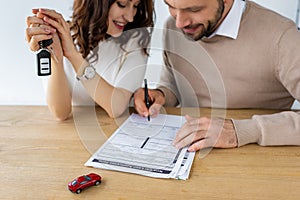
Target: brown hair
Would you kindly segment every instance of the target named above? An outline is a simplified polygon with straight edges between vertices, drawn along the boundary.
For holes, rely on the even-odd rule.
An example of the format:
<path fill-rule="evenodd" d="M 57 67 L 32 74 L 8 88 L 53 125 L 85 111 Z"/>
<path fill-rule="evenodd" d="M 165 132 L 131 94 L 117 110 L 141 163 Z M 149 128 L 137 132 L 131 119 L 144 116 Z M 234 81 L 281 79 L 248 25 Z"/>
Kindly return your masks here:
<path fill-rule="evenodd" d="M 74 43 L 79 49 L 79 51 L 83 56 L 85 58 L 91 53 L 93 49 L 97 47 L 100 41 L 107 39 L 108 35 L 106 34 L 108 27 L 107 21 L 108 17 L 108 13 L 111 6 L 116 0 L 74 0 L 73 9 L 72 20 L 70 23 L 70 28 L 72 35 Z M 146 54 L 147 54 L 146 48 L 150 41 L 151 33 L 152 29 L 147 29 L 141 27 L 153 27 L 154 24 L 153 19 L 154 13 L 154 9 L 153 0 L 141 0 L 136 14 L 134 18 L 133 22 L 127 24 L 123 32 L 133 29 L 137 30 L 137 36 L 141 35 L 139 40 L 139 44 L 143 49 Z M 118 40 L 121 46 L 125 44 L 131 36 L 131 34 L 122 34 Z M 143 28 L 141 29 L 137 29 L 138 28 Z"/>

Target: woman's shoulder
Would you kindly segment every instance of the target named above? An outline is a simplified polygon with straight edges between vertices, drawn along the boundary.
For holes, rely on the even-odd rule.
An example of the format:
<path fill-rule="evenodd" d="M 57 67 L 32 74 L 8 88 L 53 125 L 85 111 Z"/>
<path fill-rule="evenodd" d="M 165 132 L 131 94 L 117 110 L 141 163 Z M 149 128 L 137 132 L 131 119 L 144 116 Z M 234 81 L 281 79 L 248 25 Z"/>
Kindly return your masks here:
<path fill-rule="evenodd" d="M 137 28 L 139 29 L 134 29 L 123 32 L 123 33 L 120 37 L 120 41 L 118 41 L 122 44 L 123 48 L 127 50 L 128 51 L 135 49 L 143 49 L 148 47 L 148 42 L 144 42 L 146 41 L 150 41 L 150 31 L 146 28 Z"/>
<path fill-rule="evenodd" d="M 147 44 L 146 46 L 143 41 L 144 37 L 148 37 L 146 32 L 142 32 L 142 30 L 132 30 L 128 31 L 124 31 L 120 37 L 110 37 L 102 41 L 100 41 L 97 47 L 93 49 L 93 55 L 98 54 L 102 55 L 103 53 L 106 54 L 109 50 L 109 52 L 113 52 L 118 54 L 125 51 L 126 52 L 130 52 L 140 50 L 144 50 L 142 49 L 147 48 Z M 149 36 L 150 38 L 150 33 Z"/>
<path fill-rule="evenodd" d="M 141 36 L 140 35 L 132 34 L 129 35 L 129 34 L 125 36 L 127 37 L 122 36 L 115 38 L 117 37 L 110 37 L 102 41 L 100 41 L 98 46 L 103 49 L 112 49 L 117 48 L 118 50 L 121 46 L 126 49 L 129 48 L 134 47 L 138 47 L 139 45 L 139 41 L 141 38 Z M 125 34 L 127 34 L 126 32 Z"/>

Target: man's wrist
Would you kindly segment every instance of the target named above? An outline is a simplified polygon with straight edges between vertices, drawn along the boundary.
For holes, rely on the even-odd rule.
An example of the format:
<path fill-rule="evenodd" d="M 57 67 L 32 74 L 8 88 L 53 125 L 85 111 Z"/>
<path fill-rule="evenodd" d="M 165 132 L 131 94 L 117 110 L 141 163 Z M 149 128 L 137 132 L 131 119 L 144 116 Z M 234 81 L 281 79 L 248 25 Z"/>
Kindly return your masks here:
<path fill-rule="evenodd" d="M 238 147 L 251 143 L 259 143 L 260 140 L 261 142 L 261 132 L 258 125 L 256 121 L 252 119 L 243 119 L 239 120 L 235 119 L 231 119 L 233 123 L 235 131 L 237 138 L 237 143 Z"/>
<path fill-rule="evenodd" d="M 158 88 L 156 89 L 155 90 L 161 93 L 163 97 L 165 97 L 165 93 L 163 92 L 164 91 L 159 88 Z"/>

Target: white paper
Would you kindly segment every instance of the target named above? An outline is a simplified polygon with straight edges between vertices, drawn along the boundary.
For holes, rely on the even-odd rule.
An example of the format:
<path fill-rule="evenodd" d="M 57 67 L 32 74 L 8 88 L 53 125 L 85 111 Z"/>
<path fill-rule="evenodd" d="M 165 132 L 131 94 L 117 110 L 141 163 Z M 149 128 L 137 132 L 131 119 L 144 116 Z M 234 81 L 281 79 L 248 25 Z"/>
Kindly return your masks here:
<path fill-rule="evenodd" d="M 176 148 L 171 144 L 177 132 L 185 121 L 184 116 L 166 115 L 161 114 L 155 118 L 151 118 L 150 123 L 147 119 L 136 114 L 132 114 L 115 132 L 98 150 L 85 164 L 85 166 L 132 173 L 159 178 L 173 178 L 186 180 L 188 178 L 195 153 L 191 152 L 187 152 L 187 148 L 179 149 Z"/>

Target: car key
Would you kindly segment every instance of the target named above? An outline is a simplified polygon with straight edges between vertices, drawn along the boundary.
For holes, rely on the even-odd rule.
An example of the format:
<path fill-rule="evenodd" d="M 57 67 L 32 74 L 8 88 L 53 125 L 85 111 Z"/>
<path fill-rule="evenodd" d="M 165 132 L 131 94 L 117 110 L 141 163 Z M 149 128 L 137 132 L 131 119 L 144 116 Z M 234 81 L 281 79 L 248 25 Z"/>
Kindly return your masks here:
<path fill-rule="evenodd" d="M 37 60 L 38 72 L 38 76 L 46 76 L 51 75 L 51 53 L 47 48 L 47 46 L 51 45 L 53 42 L 52 38 L 47 40 L 43 40 L 39 42 L 40 48 L 37 53 Z"/>

